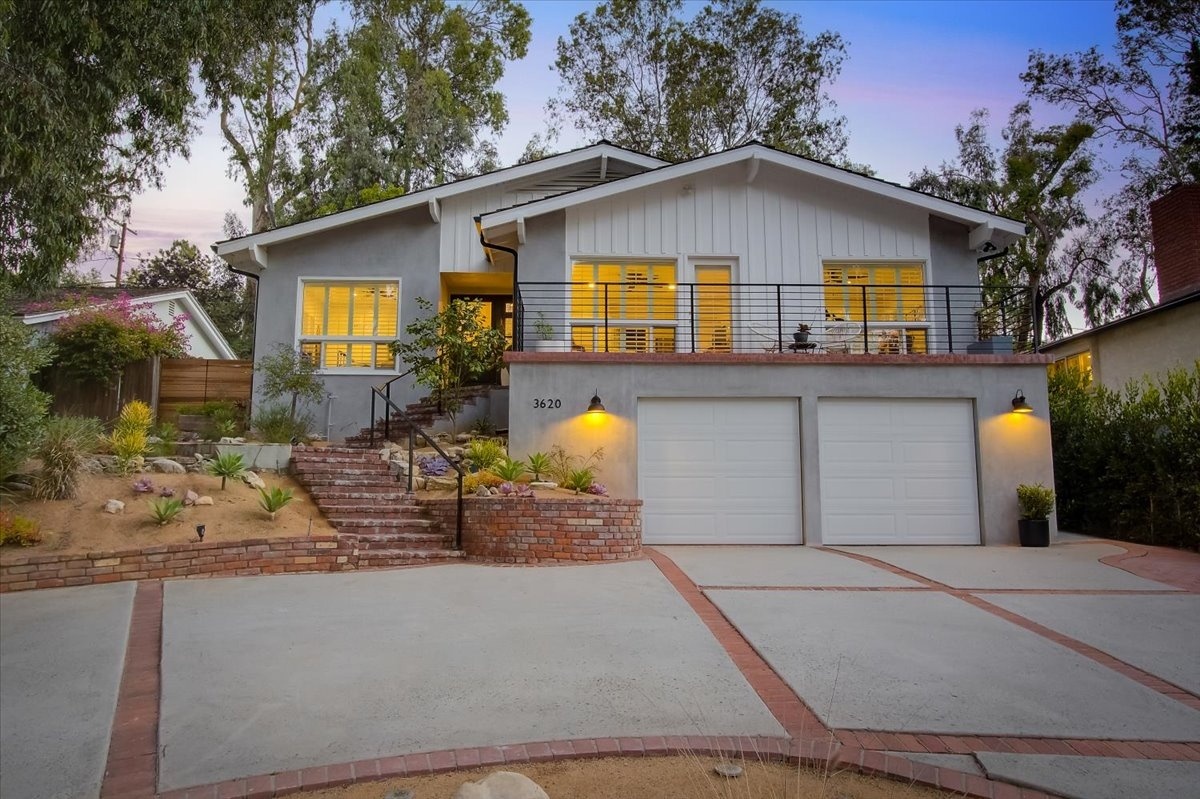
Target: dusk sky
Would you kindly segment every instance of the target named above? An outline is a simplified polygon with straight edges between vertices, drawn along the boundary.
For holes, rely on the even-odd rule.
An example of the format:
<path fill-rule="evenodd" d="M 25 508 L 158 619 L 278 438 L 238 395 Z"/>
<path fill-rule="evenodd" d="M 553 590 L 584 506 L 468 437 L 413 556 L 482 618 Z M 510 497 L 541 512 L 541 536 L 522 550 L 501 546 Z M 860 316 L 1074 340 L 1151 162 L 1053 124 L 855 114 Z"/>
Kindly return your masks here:
<path fill-rule="evenodd" d="M 830 93 L 848 122 L 850 160 L 871 165 L 880 177 L 906 184 L 910 173 L 955 156 L 954 127 L 978 107 L 990 109 L 996 134 L 1013 105 L 1023 97 L 1020 76 L 1031 48 L 1063 53 L 1097 45 L 1109 51 L 1115 41 L 1115 11 L 1110 0 L 970 2 L 830 2 L 772 2 L 776 6 L 800 14 L 808 34 L 828 29 L 840 33 L 847 42 L 847 60 Z M 204 120 L 188 161 L 177 159 L 167 167 L 162 190 L 143 193 L 133 201 L 131 227 L 140 233 L 128 245 L 134 254 L 150 254 L 177 238 L 186 238 L 205 249 L 220 238 L 223 213 L 232 209 L 249 223 L 241 185 L 227 176 L 228 157 L 214 119 Z M 533 20 L 528 57 L 510 65 L 500 85 L 507 97 L 510 123 L 497 142 L 503 163 L 512 164 L 532 134 L 545 130 L 545 101 L 557 90 L 558 76 L 551 69 L 557 37 L 565 34 L 571 19 L 595 4 L 563 0 L 525 0 Z M 556 147 L 565 150 L 587 142 L 578 132 L 565 130 Z M 115 258 L 101 255 L 84 265 L 111 271 Z M 1043 122 L 1063 120 L 1062 112 L 1045 108 L 1037 117 Z"/>

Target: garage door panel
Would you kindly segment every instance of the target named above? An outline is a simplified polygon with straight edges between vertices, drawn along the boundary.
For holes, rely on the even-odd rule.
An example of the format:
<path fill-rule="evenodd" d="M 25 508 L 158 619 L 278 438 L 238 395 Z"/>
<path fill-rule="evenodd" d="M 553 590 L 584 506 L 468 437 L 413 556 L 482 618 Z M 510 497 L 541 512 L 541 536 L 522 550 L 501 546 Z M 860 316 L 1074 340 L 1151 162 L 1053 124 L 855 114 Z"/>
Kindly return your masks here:
<path fill-rule="evenodd" d="M 799 454 L 798 406 L 796 400 L 642 399 L 638 410 L 639 484 L 643 503 L 643 540 L 650 543 L 800 543 Z"/>
<path fill-rule="evenodd" d="M 831 399 L 818 402 L 818 428 L 823 542 L 827 544 L 979 543 L 979 530 L 973 411 L 968 400 L 853 400 Z"/>

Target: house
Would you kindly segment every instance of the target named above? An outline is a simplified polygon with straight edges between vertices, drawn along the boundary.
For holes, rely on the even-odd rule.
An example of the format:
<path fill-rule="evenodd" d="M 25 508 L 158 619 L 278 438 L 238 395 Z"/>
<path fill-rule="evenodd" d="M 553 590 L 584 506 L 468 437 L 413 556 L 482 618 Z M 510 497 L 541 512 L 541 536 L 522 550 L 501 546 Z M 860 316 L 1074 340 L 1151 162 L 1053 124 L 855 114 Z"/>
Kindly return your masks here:
<path fill-rule="evenodd" d="M 1171 369 L 1188 368 L 1200 360 L 1200 183 L 1180 186 L 1151 204 L 1151 219 L 1158 277 L 1159 303 L 1153 307 L 1042 346 L 1040 351 L 1053 357 L 1053 368 L 1074 368 L 1089 374 L 1096 383 L 1118 392 L 1131 380 L 1137 381 L 1147 376 L 1160 376 Z"/>
<path fill-rule="evenodd" d="M 177 317 L 186 314 L 184 331 L 188 338 L 187 353 L 189 357 L 209 359 L 235 359 L 236 355 L 225 338 L 189 289 L 155 289 L 120 287 L 91 287 L 81 290 L 62 291 L 51 298 L 27 307 L 20 314 L 25 324 L 48 333 L 57 321 L 78 309 L 81 294 L 90 304 L 103 305 L 126 295 L 138 305 L 147 307 L 160 321 L 168 323 Z"/>
<path fill-rule="evenodd" d="M 332 398 L 325 410 L 334 439 L 351 435 L 371 419 L 372 386 L 391 381 L 393 396 L 408 402 L 418 394 L 385 348 L 416 311 L 416 298 L 485 297 L 495 324 L 510 336 L 508 407 L 510 450 L 517 456 L 559 445 L 576 454 L 604 447 L 601 478 L 613 495 L 643 499 L 643 538 L 647 543 L 996 544 L 1016 541 L 1016 484 L 1053 481 L 1044 357 L 1022 352 L 1029 340 L 1029 296 L 1023 288 L 981 290 L 976 262 L 1023 237 L 1025 224 L 756 144 L 676 164 L 601 144 L 284 228 L 219 243 L 214 250 L 234 268 L 260 280 L 256 352 L 278 343 L 300 347 L 321 363 Z"/>

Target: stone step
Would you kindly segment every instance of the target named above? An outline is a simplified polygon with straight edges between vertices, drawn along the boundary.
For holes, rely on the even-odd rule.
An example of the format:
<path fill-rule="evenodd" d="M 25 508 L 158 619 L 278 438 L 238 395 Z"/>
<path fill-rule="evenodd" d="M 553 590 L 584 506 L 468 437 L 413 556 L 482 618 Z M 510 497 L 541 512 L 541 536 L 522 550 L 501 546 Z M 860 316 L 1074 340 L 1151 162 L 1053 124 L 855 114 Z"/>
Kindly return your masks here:
<path fill-rule="evenodd" d="M 452 548 L 454 536 L 441 533 L 414 533 L 391 533 L 384 535 L 341 534 L 341 538 L 361 552 L 368 551 L 419 549 Z"/>
<path fill-rule="evenodd" d="M 426 530 L 434 526 L 438 523 L 429 519 L 420 517 L 410 518 L 378 518 L 356 517 L 331 517 L 326 520 L 341 533 L 358 533 L 362 531 L 411 531 Z"/>
<path fill-rule="evenodd" d="M 317 498 L 316 503 L 317 507 L 327 516 L 345 518 L 353 517 L 406 519 L 420 516 L 422 509 L 414 504 L 386 503 L 377 503 L 372 500 L 367 502 L 347 500 L 333 501 Z"/>
<path fill-rule="evenodd" d="M 308 451 L 301 453 L 293 453 L 292 458 L 293 463 L 313 464 L 332 463 L 356 463 L 365 462 L 363 453 L 358 450 L 348 450 L 329 454 L 319 451 Z"/>
<path fill-rule="evenodd" d="M 311 490 L 309 492 L 312 497 L 319 501 L 343 502 L 361 507 L 378 502 L 393 505 L 413 502 L 413 497 L 405 492 L 406 485 L 399 484 L 396 486 L 374 487 L 379 490 L 368 490 L 368 487 L 340 489 L 336 487 Z"/>
<path fill-rule="evenodd" d="M 322 455 L 353 454 L 357 453 L 357 450 L 342 446 L 334 445 L 323 447 L 311 447 L 298 445 L 292 448 L 292 456 Z"/>

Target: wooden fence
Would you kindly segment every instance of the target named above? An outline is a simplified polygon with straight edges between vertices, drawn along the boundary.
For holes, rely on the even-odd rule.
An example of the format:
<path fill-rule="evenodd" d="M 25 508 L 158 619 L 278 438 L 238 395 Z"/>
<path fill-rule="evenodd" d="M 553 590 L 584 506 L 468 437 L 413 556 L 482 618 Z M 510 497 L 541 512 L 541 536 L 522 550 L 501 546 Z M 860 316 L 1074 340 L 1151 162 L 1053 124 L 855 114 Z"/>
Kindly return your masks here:
<path fill-rule="evenodd" d="M 96 417 L 106 424 L 116 419 L 123 404 L 135 400 L 141 400 L 154 407 L 159 373 L 157 359 L 149 359 L 128 365 L 117 381 L 107 386 L 90 382 L 85 383 L 74 380 L 59 369 L 50 369 L 38 376 L 36 382 L 40 388 L 52 396 L 51 412 L 57 415 Z"/>
<path fill-rule="evenodd" d="M 225 400 L 241 403 L 248 409 L 250 405 L 253 361 L 244 360 L 189 359 L 162 359 L 158 383 L 158 415 L 160 419 L 171 420 L 176 416 L 181 406 L 216 400 Z"/>

